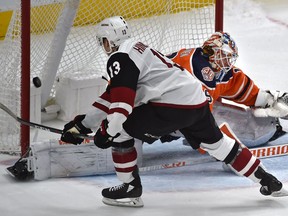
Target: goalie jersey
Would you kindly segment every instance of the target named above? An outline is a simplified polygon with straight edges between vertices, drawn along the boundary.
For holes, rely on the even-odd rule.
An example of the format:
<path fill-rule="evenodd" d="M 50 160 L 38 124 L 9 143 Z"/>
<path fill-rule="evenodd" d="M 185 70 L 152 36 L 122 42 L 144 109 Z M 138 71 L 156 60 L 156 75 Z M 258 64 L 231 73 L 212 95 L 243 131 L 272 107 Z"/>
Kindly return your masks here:
<path fill-rule="evenodd" d="M 240 69 L 234 66 L 228 72 L 221 81 L 216 78 L 214 73 L 207 58 L 202 54 L 202 48 L 193 48 L 189 49 L 183 49 L 168 56 L 170 58 L 176 63 L 183 67 L 200 80 L 203 86 L 203 88 L 210 104 L 210 109 L 212 110 L 214 102 L 220 98 L 224 98 L 233 101 L 237 103 L 242 104 L 249 106 L 253 106 L 255 103 L 259 89 L 249 77 Z"/>

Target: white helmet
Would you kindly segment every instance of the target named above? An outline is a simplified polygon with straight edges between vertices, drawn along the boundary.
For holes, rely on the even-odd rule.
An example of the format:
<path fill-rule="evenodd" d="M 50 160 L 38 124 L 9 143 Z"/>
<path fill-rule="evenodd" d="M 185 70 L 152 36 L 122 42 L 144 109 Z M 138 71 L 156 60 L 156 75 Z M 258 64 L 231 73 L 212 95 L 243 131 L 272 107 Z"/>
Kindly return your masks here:
<path fill-rule="evenodd" d="M 216 73 L 216 77 L 222 77 L 232 68 L 236 61 L 238 57 L 238 49 L 235 42 L 228 33 L 224 32 L 216 32 L 210 36 L 209 39 L 206 40 L 202 46 L 203 51 L 204 55 L 208 56 L 209 57 L 209 61 L 213 69 Z"/>
<path fill-rule="evenodd" d="M 117 47 L 123 42 L 127 39 L 131 37 L 131 34 L 130 29 L 127 23 L 123 17 L 119 16 L 115 16 L 113 17 L 107 18 L 102 21 L 98 24 L 97 33 L 96 37 L 98 41 L 100 46 L 103 46 L 103 38 L 107 39 L 109 43 L 110 49 L 109 51 L 105 50 L 107 54 L 111 54 L 112 52 L 112 48 Z"/>

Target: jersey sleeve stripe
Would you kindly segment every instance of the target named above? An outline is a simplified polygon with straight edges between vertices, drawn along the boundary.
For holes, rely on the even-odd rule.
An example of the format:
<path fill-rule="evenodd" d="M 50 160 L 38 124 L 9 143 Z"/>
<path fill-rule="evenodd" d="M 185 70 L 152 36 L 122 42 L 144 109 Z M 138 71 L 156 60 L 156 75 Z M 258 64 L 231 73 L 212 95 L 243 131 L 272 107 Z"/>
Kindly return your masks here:
<path fill-rule="evenodd" d="M 250 94 L 253 90 L 254 86 L 253 82 L 249 89 L 250 90 L 246 91 L 245 97 L 242 99 L 240 100 L 236 100 L 240 103 L 241 103 L 247 100 L 247 99 L 250 95 Z"/>
<path fill-rule="evenodd" d="M 127 112 L 130 114 L 131 113 L 133 108 L 132 107 L 131 105 L 123 102 L 115 102 L 111 104 L 110 109 L 121 108 L 127 110 Z"/>
<path fill-rule="evenodd" d="M 237 95 L 237 97 L 235 97 L 235 100 L 239 100 L 246 92 L 250 84 L 251 80 L 247 75 L 246 77 L 248 80 L 244 87 L 240 93 L 240 94 Z"/>
<path fill-rule="evenodd" d="M 128 104 L 124 103 L 112 103 L 110 107 L 109 114 L 112 114 L 116 112 L 120 113 L 127 117 L 132 111 L 132 107 Z"/>
<path fill-rule="evenodd" d="M 132 107 L 133 107 L 136 93 L 135 90 L 132 89 L 127 87 L 113 87 L 115 88 L 111 88 L 111 103 L 114 102 L 123 102 L 128 104 Z"/>
<path fill-rule="evenodd" d="M 93 106 L 101 110 L 106 113 L 110 112 L 109 111 L 109 108 L 106 106 L 100 103 L 96 102 L 95 103 L 94 101 Z"/>
<path fill-rule="evenodd" d="M 108 113 L 109 115 L 115 113 L 119 113 L 123 114 L 126 118 L 128 117 L 129 113 L 128 111 L 122 108 L 121 108 L 117 107 L 119 108 L 114 108 L 110 109 Z"/>
<path fill-rule="evenodd" d="M 99 97 L 102 99 L 109 102 L 111 101 L 110 96 L 106 91 Z"/>

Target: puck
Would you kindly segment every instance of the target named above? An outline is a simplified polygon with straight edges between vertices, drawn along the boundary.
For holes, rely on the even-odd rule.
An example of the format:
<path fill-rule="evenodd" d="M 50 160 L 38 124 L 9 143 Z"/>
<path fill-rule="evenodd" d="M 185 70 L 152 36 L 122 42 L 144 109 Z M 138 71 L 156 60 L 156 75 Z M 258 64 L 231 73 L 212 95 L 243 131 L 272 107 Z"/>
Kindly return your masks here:
<path fill-rule="evenodd" d="M 41 81 L 39 77 L 34 77 L 32 81 L 33 81 L 34 86 L 37 88 L 41 87 L 42 83 L 41 85 Z"/>

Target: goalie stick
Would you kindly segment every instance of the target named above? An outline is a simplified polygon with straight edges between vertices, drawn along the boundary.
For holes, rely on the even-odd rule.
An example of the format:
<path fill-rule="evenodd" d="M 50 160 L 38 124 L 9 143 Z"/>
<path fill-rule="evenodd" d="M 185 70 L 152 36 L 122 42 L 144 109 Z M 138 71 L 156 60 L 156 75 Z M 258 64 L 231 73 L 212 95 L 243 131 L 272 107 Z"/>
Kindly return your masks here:
<path fill-rule="evenodd" d="M 139 170 L 140 172 L 151 171 L 166 169 L 173 168 L 179 168 L 179 167 L 195 165 L 199 164 L 212 162 L 216 162 L 217 160 L 212 157 L 208 156 L 210 157 L 204 159 L 198 160 L 184 160 L 168 163 L 143 167 L 140 167 Z M 250 150 L 254 156 L 255 156 L 260 159 L 287 155 L 288 153 L 288 144 L 280 144 L 282 145 L 272 146 L 267 146 L 255 148 L 250 148 Z"/>
<path fill-rule="evenodd" d="M 52 132 L 53 133 L 62 134 L 63 131 L 59 129 L 43 125 L 28 121 L 23 119 L 19 117 L 10 110 L 10 109 L 0 102 L 0 108 L 4 111 L 21 124 L 29 126 L 33 128 L 40 129 L 46 131 Z M 89 140 L 93 140 L 95 138 L 92 136 L 90 136 L 82 134 L 73 134 L 74 136 L 85 139 Z"/>
<path fill-rule="evenodd" d="M 197 160 L 184 160 L 168 163 L 155 165 L 139 167 L 139 170 L 140 172 L 153 171 L 165 169 L 176 168 L 187 166 L 197 165 L 207 163 L 214 162 L 218 161 L 212 157 L 208 157 L 203 159 Z"/>

